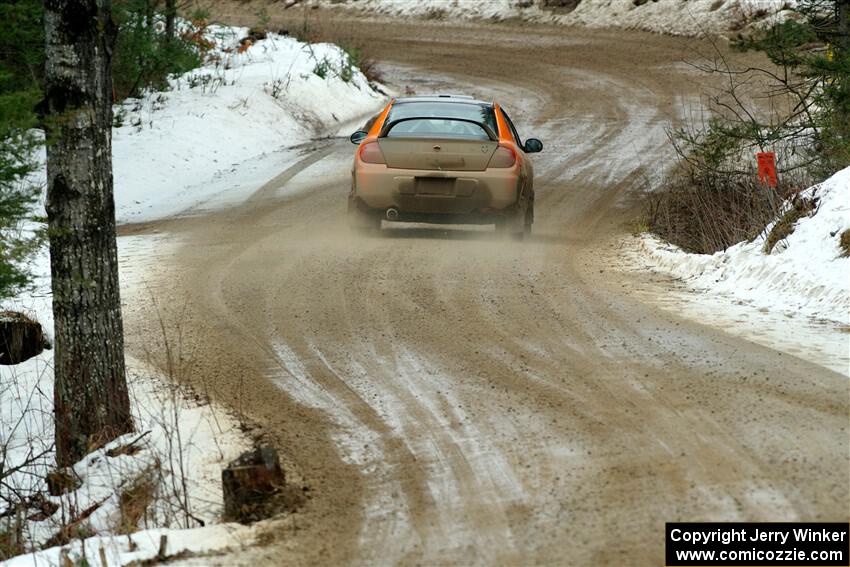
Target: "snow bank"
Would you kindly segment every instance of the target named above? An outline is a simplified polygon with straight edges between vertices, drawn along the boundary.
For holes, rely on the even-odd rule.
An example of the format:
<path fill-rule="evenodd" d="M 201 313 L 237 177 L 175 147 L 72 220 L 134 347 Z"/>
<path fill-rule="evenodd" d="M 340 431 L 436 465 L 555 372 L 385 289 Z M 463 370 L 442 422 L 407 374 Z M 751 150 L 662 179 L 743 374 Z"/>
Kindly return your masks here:
<path fill-rule="evenodd" d="M 209 36 L 215 45 L 206 65 L 170 80 L 170 90 L 148 93 L 140 99 L 129 99 L 114 107 L 113 148 L 114 197 L 117 223 L 144 222 L 175 215 L 214 199 L 217 205 L 238 204 L 292 163 L 298 154 L 297 147 L 318 137 L 331 136 L 364 122 L 387 102 L 381 85 L 372 85 L 360 71 L 349 64 L 348 54 L 334 44 L 307 44 L 288 37 L 272 34 L 241 51 L 240 40 L 248 35 L 248 28 L 210 25 Z M 45 155 L 43 146 L 36 157 L 43 166 L 26 180 L 28 184 L 46 186 Z"/>
<path fill-rule="evenodd" d="M 724 251 L 709 255 L 689 254 L 652 236 L 643 236 L 641 245 L 654 266 L 681 278 L 691 286 L 718 295 L 725 295 L 762 309 L 829 320 L 848 325 L 850 309 L 850 258 L 842 257 L 839 242 L 841 233 L 850 228 L 850 168 L 846 168 L 824 182 L 805 191 L 803 197 L 818 197 L 819 203 L 815 213 L 798 221 L 792 234 L 783 242 L 778 243 L 771 254 L 764 254 L 763 247 L 767 231 L 752 242 L 742 242 Z"/>
<path fill-rule="evenodd" d="M 144 221 L 176 214 L 223 190 L 248 196 L 251 191 L 283 169 L 281 162 L 253 186 L 224 185 L 217 181 L 249 160 L 263 160 L 271 154 L 296 146 L 318 136 L 334 135 L 347 123 L 374 113 L 385 102 L 385 95 L 374 89 L 358 69 L 350 66 L 347 54 L 336 45 L 302 43 L 292 38 L 271 34 L 243 51 L 239 49 L 239 40 L 248 35 L 248 29 L 217 26 L 211 29 L 217 48 L 209 63 L 172 80 L 170 91 L 150 93 L 140 100 L 130 99 L 115 108 L 117 127 L 113 129 L 113 147 L 116 212 L 118 222 Z"/>
<path fill-rule="evenodd" d="M 674 35 L 696 36 L 708 33 L 713 34 L 737 30 L 752 23 L 777 17 L 784 10 L 791 6 L 791 2 L 783 0 L 650 0 L 637 7 L 632 0 L 583 0 L 571 14 L 559 17 L 559 23 L 574 23 L 596 28 L 614 27 L 649 31 Z"/>
<path fill-rule="evenodd" d="M 74 465 L 73 472 L 81 486 L 61 496 L 48 496 L 45 478 L 48 472 L 55 469 L 53 415 L 53 352 L 48 350 L 20 364 L 0 367 L 0 459 L 5 471 L 19 470 L 3 477 L 0 487 L 0 519 L 9 503 L 22 497 L 29 500 L 22 529 L 26 549 L 36 549 L 55 535 L 64 524 L 90 510 L 79 526 L 87 533 L 102 536 L 85 542 L 88 564 L 100 564 L 99 547 L 104 546 L 111 566 L 156 556 L 160 530 L 144 530 L 132 534 L 139 548 L 130 552 L 127 537 L 110 536 L 121 529 L 120 498 L 125 489 L 142 476 L 152 481 L 155 494 L 139 527 L 174 528 L 197 528 L 199 519 L 208 525 L 219 522 L 223 504 L 220 480 L 220 469 L 252 445 L 236 419 L 221 408 L 205 403 L 138 361 L 128 359 L 128 379 L 136 432 L 120 437 Z M 48 252 L 43 249 L 34 261 L 35 289 L 29 294 L 3 303 L 1 307 L 24 311 L 41 322 L 48 336 L 53 336 Z M 206 534 L 200 529 L 165 529 L 171 541 L 168 553 L 233 546 L 233 539 L 221 535 L 234 529 L 218 527 Z M 10 560 L 8 565 L 59 565 L 60 548 L 69 551 L 75 565 L 80 557 L 80 541 Z M 0 520 L 0 531 L 6 531 L 16 514 Z M 154 550 L 142 543 L 156 536 Z M 134 449 L 126 452 L 115 449 L 132 444 Z M 243 542 L 246 534 L 240 531 Z"/>
<path fill-rule="evenodd" d="M 349 0 L 343 5 L 394 16 L 452 20 L 463 19 L 491 19 L 500 20 L 512 18 L 567 25 L 581 25 L 596 28 L 616 28 L 635 29 L 675 35 L 693 36 L 705 33 L 719 33 L 735 31 L 757 22 L 765 23 L 783 15 L 787 9 L 794 6 L 796 0 L 646 0 L 638 6 L 634 0 L 581 0 L 572 12 L 562 8 L 555 9 L 542 7 L 542 2 L 529 0 L 484 0 L 475 2 L 458 0 Z M 336 0 L 323 0 L 322 5 L 328 6 L 341 4 Z"/>
<path fill-rule="evenodd" d="M 4 567 L 55 567 L 69 564 L 62 557 L 67 557 L 71 565 L 113 566 L 158 564 L 161 557 L 164 563 L 172 563 L 185 554 L 201 554 L 234 549 L 251 545 L 256 540 L 252 528 L 236 524 L 222 524 L 202 528 L 178 530 L 158 529 L 147 530 L 127 536 L 115 537 L 92 537 L 83 541 L 76 540 L 66 546 L 52 548 L 14 557 L 0 564 Z M 160 545 L 163 536 L 167 539 L 163 557 L 159 556 Z"/>

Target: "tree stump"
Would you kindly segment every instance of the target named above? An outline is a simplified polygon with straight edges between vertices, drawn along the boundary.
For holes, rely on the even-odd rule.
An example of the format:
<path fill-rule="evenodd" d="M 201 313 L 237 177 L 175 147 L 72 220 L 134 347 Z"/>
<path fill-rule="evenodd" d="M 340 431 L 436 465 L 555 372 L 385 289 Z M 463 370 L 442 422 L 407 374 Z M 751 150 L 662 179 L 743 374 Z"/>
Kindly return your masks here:
<path fill-rule="evenodd" d="M 224 520 L 248 523 L 268 517 L 276 510 L 275 497 L 284 486 L 285 480 L 276 450 L 268 447 L 262 447 L 244 453 L 222 470 L 222 479 L 224 502 Z"/>
<path fill-rule="evenodd" d="M 44 347 L 44 339 L 41 326 L 38 322 L 32 320 L 24 314 L 11 311 L 2 311 L 0 315 L 0 365 L 11 365 L 20 363 L 42 352 Z"/>

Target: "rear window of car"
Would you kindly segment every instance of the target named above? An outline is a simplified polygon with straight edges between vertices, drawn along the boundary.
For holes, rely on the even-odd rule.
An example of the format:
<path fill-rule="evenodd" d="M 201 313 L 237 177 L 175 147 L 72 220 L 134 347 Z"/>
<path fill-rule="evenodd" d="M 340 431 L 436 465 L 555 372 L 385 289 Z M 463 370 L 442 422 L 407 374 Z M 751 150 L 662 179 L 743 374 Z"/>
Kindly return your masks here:
<path fill-rule="evenodd" d="M 393 126 L 385 133 L 385 137 L 391 138 L 395 137 L 406 138 L 422 137 L 427 138 L 450 138 L 478 140 L 489 140 L 490 137 L 484 128 L 478 124 L 455 119 L 435 118 L 415 118 L 399 122 Z"/>
<path fill-rule="evenodd" d="M 468 120 L 484 124 L 490 128 L 493 133 L 498 133 L 495 114 L 492 106 L 473 103 L 421 101 L 423 102 L 397 102 L 391 108 L 386 120 L 387 124 L 400 119 L 411 118 L 448 119 L 452 118 Z M 423 128 L 441 128 L 440 123 L 447 127 L 452 126 L 457 132 L 464 123 L 456 120 L 430 120 L 419 126 Z M 468 127 L 463 129 L 471 132 L 475 125 L 466 123 Z M 405 123 L 401 123 L 396 128 L 402 127 Z"/>

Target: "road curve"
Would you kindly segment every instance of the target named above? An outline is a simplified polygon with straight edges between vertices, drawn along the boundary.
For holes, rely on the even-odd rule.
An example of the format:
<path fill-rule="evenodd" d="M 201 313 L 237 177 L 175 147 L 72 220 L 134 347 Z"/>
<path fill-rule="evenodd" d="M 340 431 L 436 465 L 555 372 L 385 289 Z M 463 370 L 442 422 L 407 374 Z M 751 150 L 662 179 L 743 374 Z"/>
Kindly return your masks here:
<path fill-rule="evenodd" d="M 229 557 L 226 562 L 308 564 L 662 565 L 664 521 L 847 520 L 849 507 L 848 379 L 828 370 L 658 309 L 632 292 L 642 276 L 616 270 L 616 244 L 629 219 L 640 183 L 667 164 L 664 129 L 693 108 L 701 90 L 697 78 L 680 62 L 696 44 L 645 34 L 554 29 L 537 26 L 466 26 L 362 22 L 350 31 L 370 39 L 391 83 L 420 91 L 449 90 L 496 98 L 511 111 L 523 135 L 539 136 L 547 147 L 537 159 L 535 235 L 526 243 L 505 242 L 486 228 L 388 228 L 380 238 L 354 238 L 344 226 L 345 198 L 352 147 L 343 140 L 322 140 L 303 150 L 303 158 L 238 207 L 125 228 L 123 233 L 160 233 L 179 243 L 176 252 L 150 263 L 147 290 L 125 296 L 129 348 L 138 355 L 157 350 L 160 317 L 178 339 L 188 369 L 181 377 L 260 425 L 262 435 L 281 448 L 292 484 L 304 486 L 309 498 L 299 511 L 272 525 L 267 546 Z"/>

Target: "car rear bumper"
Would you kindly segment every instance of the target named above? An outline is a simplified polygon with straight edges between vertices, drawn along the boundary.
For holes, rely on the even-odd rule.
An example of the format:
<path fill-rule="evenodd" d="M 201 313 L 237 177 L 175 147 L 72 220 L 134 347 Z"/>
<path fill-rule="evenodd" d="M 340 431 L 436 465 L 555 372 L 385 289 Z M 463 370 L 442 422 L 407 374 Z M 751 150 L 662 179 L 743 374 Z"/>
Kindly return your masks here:
<path fill-rule="evenodd" d="M 385 211 L 392 208 L 399 212 L 399 220 L 407 220 L 415 222 L 493 222 L 493 217 L 502 216 L 517 204 L 518 168 L 492 169 L 484 171 L 447 171 L 392 169 L 384 165 L 360 163 L 353 173 L 351 198 L 353 205 L 362 211 Z M 445 219 L 446 215 L 459 217 L 454 219 Z"/>

